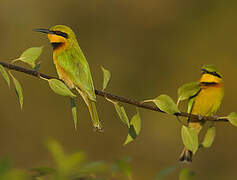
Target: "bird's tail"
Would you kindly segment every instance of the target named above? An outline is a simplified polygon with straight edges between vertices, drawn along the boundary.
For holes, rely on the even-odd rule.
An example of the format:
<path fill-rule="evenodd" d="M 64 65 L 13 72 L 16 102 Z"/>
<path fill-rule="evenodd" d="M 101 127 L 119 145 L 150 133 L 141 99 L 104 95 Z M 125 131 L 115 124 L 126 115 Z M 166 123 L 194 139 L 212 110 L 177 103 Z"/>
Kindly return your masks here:
<path fill-rule="evenodd" d="M 179 161 L 183 163 L 191 163 L 192 161 L 192 155 L 193 155 L 192 151 L 188 150 L 189 149 L 184 148 L 183 152 L 181 154 Z"/>
<path fill-rule="evenodd" d="M 100 131 L 103 131 L 103 129 L 99 119 L 96 107 L 95 102 L 89 99 L 88 100 L 88 104 L 87 104 L 90 114 L 92 121 L 94 127 Z"/>
<path fill-rule="evenodd" d="M 82 92 L 80 89 L 76 88 L 77 90 L 80 94 L 84 100 L 89 110 L 89 111 L 91 118 L 94 128 L 95 128 L 100 131 L 103 131 L 103 129 L 99 119 L 95 103 L 95 101 L 92 101 L 92 100 L 88 98 L 87 94 Z"/>
<path fill-rule="evenodd" d="M 179 161 L 183 163 L 191 163 L 192 161 L 193 152 L 189 150 L 185 147 L 181 154 Z M 191 127 L 195 129 L 197 133 L 198 135 L 199 133 L 202 128 L 202 126 L 203 124 L 195 122 L 190 122 L 189 125 L 189 127 Z"/>

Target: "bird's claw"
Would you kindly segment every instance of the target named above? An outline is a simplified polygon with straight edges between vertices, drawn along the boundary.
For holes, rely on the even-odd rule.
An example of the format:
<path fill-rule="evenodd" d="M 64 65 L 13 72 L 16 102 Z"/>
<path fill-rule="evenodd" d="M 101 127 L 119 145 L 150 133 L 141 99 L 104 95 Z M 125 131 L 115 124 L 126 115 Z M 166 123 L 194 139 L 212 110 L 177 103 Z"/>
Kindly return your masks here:
<path fill-rule="evenodd" d="M 198 115 L 198 120 L 200 120 L 200 122 L 203 118 L 203 116 L 199 114 Z"/>
<path fill-rule="evenodd" d="M 216 120 L 219 120 L 220 119 L 219 116 L 215 115 L 211 116 Z"/>

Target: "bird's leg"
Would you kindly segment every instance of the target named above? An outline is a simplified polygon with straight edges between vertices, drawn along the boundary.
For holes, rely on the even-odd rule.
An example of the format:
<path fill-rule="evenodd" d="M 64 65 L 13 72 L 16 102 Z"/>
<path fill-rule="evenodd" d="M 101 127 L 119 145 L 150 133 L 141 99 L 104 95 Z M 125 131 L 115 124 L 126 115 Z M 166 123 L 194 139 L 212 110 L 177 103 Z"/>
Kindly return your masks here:
<path fill-rule="evenodd" d="M 203 116 L 199 114 L 198 115 L 198 120 L 201 121 L 203 120 Z"/>
<path fill-rule="evenodd" d="M 212 116 L 212 117 L 217 120 L 221 119 L 218 117 L 220 116 L 215 115 Z"/>

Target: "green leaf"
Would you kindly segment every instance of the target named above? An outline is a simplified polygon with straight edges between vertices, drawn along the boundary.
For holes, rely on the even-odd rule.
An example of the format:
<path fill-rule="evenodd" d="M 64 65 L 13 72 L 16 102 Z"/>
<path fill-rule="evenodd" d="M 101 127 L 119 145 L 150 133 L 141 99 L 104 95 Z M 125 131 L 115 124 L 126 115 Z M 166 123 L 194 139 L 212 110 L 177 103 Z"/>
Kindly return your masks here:
<path fill-rule="evenodd" d="M 212 126 L 210 127 L 209 127 L 206 133 L 203 141 L 201 145 L 202 147 L 207 148 L 211 147 L 212 144 L 214 140 L 215 136 L 215 128 L 216 127 Z"/>
<path fill-rule="evenodd" d="M 39 167 L 35 168 L 31 168 L 31 171 L 38 173 L 36 176 L 44 176 L 52 174 L 55 172 L 55 169 L 47 167 Z"/>
<path fill-rule="evenodd" d="M 75 101 L 73 98 L 69 98 L 71 99 L 71 108 L 73 119 L 75 130 L 77 130 L 78 119 L 77 116 L 77 110 L 76 106 Z"/>
<path fill-rule="evenodd" d="M 129 119 L 128 118 L 125 110 L 123 106 L 120 106 L 118 102 L 112 101 L 111 102 L 113 103 L 117 113 L 119 116 L 119 117 L 124 124 L 128 126 L 129 129 L 130 126 Z"/>
<path fill-rule="evenodd" d="M 38 59 L 38 58 L 42 52 L 42 47 L 34 47 L 30 48 L 24 51 L 21 55 L 19 59 L 20 60 L 28 64 L 33 68 L 35 67 L 35 60 Z"/>
<path fill-rule="evenodd" d="M 62 146 L 54 140 L 50 140 L 48 143 L 48 148 L 51 153 L 56 164 L 56 170 L 58 174 L 63 177 L 68 175 L 74 173 L 75 168 L 79 168 L 79 164 L 83 162 L 85 156 L 84 153 L 80 152 L 76 152 L 70 155 L 66 155 L 63 150 Z"/>
<path fill-rule="evenodd" d="M 171 166 L 158 172 L 157 177 L 156 175 L 156 180 L 162 180 L 163 179 L 173 172 L 177 169 L 177 166 Z"/>
<path fill-rule="evenodd" d="M 50 79 L 48 80 L 50 88 L 57 94 L 64 96 L 76 97 L 76 95 L 72 93 L 68 87 L 61 81 L 57 79 Z"/>
<path fill-rule="evenodd" d="M 194 155 L 197 150 L 199 146 L 198 139 L 198 135 L 194 128 L 183 126 L 182 127 L 181 134 L 183 142 L 186 148 L 190 150 L 191 150 Z"/>
<path fill-rule="evenodd" d="M 123 145 L 125 145 L 131 142 L 139 135 L 141 128 L 141 121 L 138 109 L 137 108 L 137 112 L 132 118 L 130 124 L 129 132 L 127 137 Z"/>
<path fill-rule="evenodd" d="M 179 180 L 194 180 L 195 174 L 195 173 L 190 170 L 191 169 L 185 168 L 183 169 L 182 169 L 179 175 Z"/>
<path fill-rule="evenodd" d="M 13 80 L 13 81 L 15 88 L 16 93 L 20 104 L 21 110 L 23 107 L 23 98 L 22 87 L 18 80 L 10 73 L 9 73 Z"/>
<path fill-rule="evenodd" d="M 2 180 L 28 180 L 30 179 L 29 175 L 25 172 L 21 170 L 17 169 L 12 169 L 12 170 L 8 172 L 3 176 Z"/>
<path fill-rule="evenodd" d="M 130 179 L 132 179 L 131 168 L 129 164 L 131 160 L 131 158 L 129 157 L 125 157 L 125 158 L 115 161 L 115 162 L 112 167 L 112 171 L 113 173 L 120 172 L 121 172 Z"/>
<path fill-rule="evenodd" d="M 6 72 L 5 68 L 1 65 L 0 66 L 0 72 L 2 75 L 4 79 L 8 85 L 9 89 L 10 87 L 10 79 L 7 72 Z"/>
<path fill-rule="evenodd" d="M 109 81 L 110 81 L 111 75 L 111 73 L 106 69 L 102 66 L 101 67 L 103 74 L 103 89 L 101 90 L 105 90 L 107 86 Z"/>
<path fill-rule="evenodd" d="M 82 152 L 75 152 L 75 153 L 68 155 L 65 160 L 61 162 L 62 166 L 62 170 L 68 173 L 68 174 L 73 173 L 74 169 L 76 168 L 76 169 L 80 167 L 80 165 L 84 162 L 85 158 L 85 154 Z"/>
<path fill-rule="evenodd" d="M 186 100 L 198 93 L 200 89 L 200 86 L 198 82 L 191 82 L 193 83 L 189 83 L 182 85 L 183 86 L 179 87 L 178 92 L 178 101 Z"/>
<path fill-rule="evenodd" d="M 3 158 L 1 158 L 0 161 L 0 178 L 1 180 L 3 175 L 4 175 L 10 170 L 11 166 L 11 160 L 10 162 L 9 158 L 5 157 Z"/>
<path fill-rule="evenodd" d="M 107 164 L 103 161 L 95 161 L 97 162 L 92 162 L 85 165 L 80 168 L 80 172 L 83 173 L 91 174 L 92 173 L 103 172 L 107 170 L 108 168 Z"/>
<path fill-rule="evenodd" d="M 54 161 L 55 161 L 57 166 L 61 166 L 61 165 L 65 159 L 65 155 L 61 146 L 61 145 L 54 140 L 50 140 L 47 145 L 49 150 L 51 153 L 53 157 Z"/>
<path fill-rule="evenodd" d="M 157 107 L 161 110 L 169 114 L 174 114 L 180 112 L 178 109 L 177 105 L 176 105 L 172 99 L 172 98 L 167 95 L 164 94 L 159 96 L 154 99 L 150 100 L 146 100 L 143 102 L 154 102 Z"/>
<path fill-rule="evenodd" d="M 230 113 L 227 117 L 227 118 L 232 125 L 237 127 L 237 113 L 235 112 Z"/>

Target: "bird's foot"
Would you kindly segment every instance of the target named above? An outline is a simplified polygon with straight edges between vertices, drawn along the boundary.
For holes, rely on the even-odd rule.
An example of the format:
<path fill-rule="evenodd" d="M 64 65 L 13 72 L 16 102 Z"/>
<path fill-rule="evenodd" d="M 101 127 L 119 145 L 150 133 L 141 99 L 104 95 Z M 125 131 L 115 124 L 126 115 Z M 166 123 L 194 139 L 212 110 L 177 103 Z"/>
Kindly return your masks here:
<path fill-rule="evenodd" d="M 93 130 L 95 132 L 104 132 L 104 129 L 100 127 L 94 127 Z"/>
<path fill-rule="evenodd" d="M 219 120 L 220 119 L 219 116 L 215 115 L 211 116 L 216 120 Z"/>
<path fill-rule="evenodd" d="M 203 120 L 203 116 L 199 114 L 198 115 L 198 120 L 202 121 Z"/>

